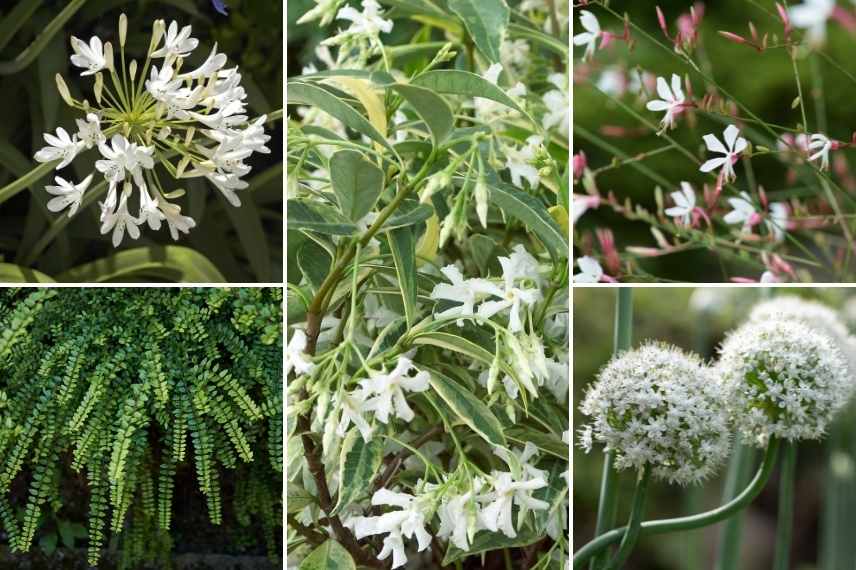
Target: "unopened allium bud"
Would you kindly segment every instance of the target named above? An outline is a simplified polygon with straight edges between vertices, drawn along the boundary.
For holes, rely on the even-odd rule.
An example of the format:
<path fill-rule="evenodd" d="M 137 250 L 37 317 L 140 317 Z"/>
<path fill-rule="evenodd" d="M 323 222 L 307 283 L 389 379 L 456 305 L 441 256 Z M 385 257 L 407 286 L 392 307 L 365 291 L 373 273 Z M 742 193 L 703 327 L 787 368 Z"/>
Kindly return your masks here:
<path fill-rule="evenodd" d="M 764 321 L 751 320 L 729 335 L 720 350 L 720 361 L 717 368 L 727 408 L 733 422 L 746 442 L 762 447 L 773 437 L 789 440 L 818 439 L 822 437 L 835 414 L 848 400 L 850 393 L 846 361 L 836 343 L 828 336 L 802 322 L 774 316 Z"/>
<path fill-rule="evenodd" d="M 597 379 L 589 389 L 580 407 L 581 412 L 593 420 L 581 430 L 581 446 L 588 451 L 594 442 L 602 443 L 607 451 L 614 453 L 616 469 L 648 467 L 655 478 L 682 485 L 700 482 L 714 473 L 729 453 L 730 443 L 720 387 L 714 382 L 710 371 L 699 358 L 668 345 L 651 343 L 616 356 L 599 373 Z"/>

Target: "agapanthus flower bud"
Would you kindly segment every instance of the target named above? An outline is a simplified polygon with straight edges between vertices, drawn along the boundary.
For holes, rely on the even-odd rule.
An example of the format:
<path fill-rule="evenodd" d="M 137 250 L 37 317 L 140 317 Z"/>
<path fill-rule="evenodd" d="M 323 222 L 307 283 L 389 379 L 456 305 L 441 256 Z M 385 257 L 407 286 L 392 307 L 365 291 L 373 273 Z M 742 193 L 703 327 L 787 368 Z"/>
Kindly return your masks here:
<path fill-rule="evenodd" d="M 817 439 L 822 437 L 835 414 L 847 401 L 851 392 L 847 365 L 839 347 L 829 336 L 800 321 L 775 316 L 764 321 L 752 320 L 731 333 L 721 347 L 717 370 L 729 415 L 746 442 L 763 448 L 772 436 L 788 440 Z"/>
<path fill-rule="evenodd" d="M 593 420 L 581 430 L 581 446 L 588 451 L 594 442 L 602 443 L 606 450 L 615 453 L 615 468 L 620 469 L 649 467 L 654 478 L 683 485 L 699 482 L 712 475 L 728 455 L 730 444 L 721 390 L 709 370 L 698 356 L 685 353 L 676 347 L 658 343 L 650 343 L 618 355 L 603 368 L 581 404 L 581 412 Z"/>

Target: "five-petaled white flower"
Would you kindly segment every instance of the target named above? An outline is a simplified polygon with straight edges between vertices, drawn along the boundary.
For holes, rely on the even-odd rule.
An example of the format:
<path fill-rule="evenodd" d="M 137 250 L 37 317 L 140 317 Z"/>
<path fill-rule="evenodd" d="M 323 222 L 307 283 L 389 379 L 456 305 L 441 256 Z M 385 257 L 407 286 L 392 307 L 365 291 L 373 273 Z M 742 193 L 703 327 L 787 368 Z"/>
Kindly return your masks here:
<path fill-rule="evenodd" d="M 176 58 L 186 58 L 199 44 L 198 40 L 190 37 L 192 29 L 190 25 L 184 26 L 179 32 L 178 21 L 172 21 L 166 31 L 164 46 L 151 53 L 151 58 L 165 58 L 169 60 Z"/>
<path fill-rule="evenodd" d="M 661 121 L 661 132 L 675 127 L 675 117 L 683 110 L 685 103 L 685 96 L 682 90 L 680 77 L 676 74 L 672 74 L 671 81 L 671 89 L 663 77 L 657 77 L 657 92 L 661 99 L 654 99 L 648 102 L 646 106 L 649 111 L 666 111 L 665 115 Z"/>
<path fill-rule="evenodd" d="M 48 162 L 60 160 L 55 169 L 59 170 L 70 164 L 81 150 L 84 144 L 78 141 L 76 134 L 70 136 L 66 130 L 61 127 L 56 128 L 57 137 L 49 133 L 44 133 L 43 138 L 50 145 L 38 150 L 34 156 L 35 160 L 39 162 Z"/>
<path fill-rule="evenodd" d="M 487 504 L 480 513 L 480 519 L 483 526 L 493 532 L 499 531 L 511 538 L 515 538 L 517 534 L 512 518 L 512 504 L 518 504 L 524 517 L 527 510 L 544 510 L 549 508 L 549 504 L 531 496 L 533 491 L 547 486 L 547 482 L 542 478 L 515 481 L 511 472 L 492 472 L 493 491 L 481 497 Z"/>
<path fill-rule="evenodd" d="M 379 489 L 372 497 L 371 501 L 373 506 L 386 505 L 400 507 L 401 510 L 393 511 L 374 517 L 356 517 L 353 523 L 355 534 L 358 540 L 368 536 L 380 534 L 389 534 L 383 541 L 383 547 L 377 558 L 384 561 L 392 553 L 393 559 L 391 568 L 398 568 L 406 564 L 407 558 L 404 546 L 403 538 L 416 538 L 419 552 L 429 547 L 431 542 L 431 536 L 425 529 L 427 510 L 420 498 L 409 494 L 390 491 L 386 489 Z"/>
<path fill-rule="evenodd" d="M 506 158 L 506 168 L 508 168 L 513 184 L 518 187 L 523 188 L 523 180 L 526 180 L 531 188 L 537 187 L 540 181 L 540 175 L 538 169 L 533 164 L 543 140 L 539 135 L 531 135 L 526 140 L 527 145 L 521 149 L 511 146 L 504 147 Z"/>
<path fill-rule="evenodd" d="M 681 182 L 681 190 L 670 194 L 676 205 L 665 210 L 666 215 L 674 217 L 681 217 L 684 224 L 689 225 L 691 221 L 692 215 L 695 208 L 695 193 L 691 185 L 687 182 Z"/>
<path fill-rule="evenodd" d="M 349 5 L 340 9 L 336 15 L 337 19 L 347 20 L 351 22 L 349 28 L 324 41 L 324 45 L 335 45 L 353 38 L 365 38 L 376 42 L 380 33 L 390 33 L 393 28 L 393 21 L 382 18 L 381 5 L 375 0 L 362 0 L 363 11 L 361 12 Z"/>
<path fill-rule="evenodd" d="M 592 57 L 596 49 L 597 41 L 601 35 L 601 31 L 599 23 L 595 15 L 587 10 L 580 10 L 580 23 L 586 31 L 573 36 L 573 45 L 585 45 L 586 49 L 583 58 L 585 60 Z"/>
<path fill-rule="evenodd" d="M 728 201 L 732 208 L 732 211 L 726 214 L 723 219 L 728 224 L 743 224 L 743 231 L 748 232 L 753 224 L 757 221 L 758 217 L 755 207 L 749 194 L 745 192 L 741 192 L 738 198 L 729 198 Z"/>
<path fill-rule="evenodd" d="M 509 308 L 509 330 L 513 333 L 521 331 L 524 327 L 520 315 L 521 305 L 531 307 L 541 298 L 540 291 L 536 288 L 522 288 L 517 285 L 517 281 L 521 278 L 528 279 L 532 277 L 532 264 L 537 265 L 532 257 L 520 247 L 516 250 L 517 256 L 505 257 L 499 257 L 498 260 L 503 270 L 503 289 L 490 282 L 489 293 L 502 299 L 498 301 L 487 301 L 481 304 L 478 311 L 479 315 L 485 318 L 489 318 L 501 311 Z"/>
<path fill-rule="evenodd" d="M 336 432 L 340 437 L 344 437 L 349 424 L 353 423 L 357 428 L 366 442 L 371 440 L 373 433 L 373 429 L 362 415 L 370 410 L 367 401 L 369 393 L 366 389 L 358 389 L 351 392 L 343 392 L 341 395 L 341 418 Z"/>
<path fill-rule="evenodd" d="M 305 351 L 307 344 L 307 338 L 303 330 L 296 328 L 286 348 L 285 371 L 286 377 L 293 369 L 298 376 L 311 372 L 314 368 L 314 364 L 311 360 L 311 358 Z"/>
<path fill-rule="evenodd" d="M 559 134 L 565 137 L 569 136 L 571 110 L 569 97 L 568 78 L 563 74 L 550 74 L 547 80 L 557 88 L 544 94 L 542 100 L 548 110 L 541 121 L 545 131 L 557 125 Z"/>
<path fill-rule="evenodd" d="M 93 175 L 91 174 L 81 182 L 75 185 L 58 176 L 54 178 L 59 186 L 45 186 L 46 191 L 56 197 L 48 201 L 47 206 L 48 210 L 55 213 L 69 207 L 68 217 L 73 217 L 80 205 L 84 193 L 92 181 Z"/>
<path fill-rule="evenodd" d="M 366 404 L 366 409 L 374 410 L 376 419 L 384 424 L 388 423 L 390 414 L 394 413 L 395 416 L 408 422 L 414 418 L 415 414 L 409 406 L 403 391 L 422 392 L 428 389 L 430 376 L 427 372 L 417 370 L 410 359 L 404 356 L 400 356 L 393 370 L 389 373 L 371 374 L 369 378 L 360 382 L 361 387 L 374 396 Z M 417 371 L 415 377 L 409 374 L 413 371 Z"/>
<path fill-rule="evenodd" d="M 596 283 L 600 282 L 604 275 L 604 271 L 599 263 L 595 258 L 588 256 L 584 256 L 577 259 L 577 264 L 581 272 L 574 275 L 574 282 L 579 283 Z"/>
<path fill-rule="evenodd" d="M 810 136 L 808 147 L 809 151 L 816 151 L 808 157 L 810 161 L 820 158 L 820 170 L 827 170 L 829 166 L 829 153 L 833 145 L 831 140 L 826 136 L 820 133 L 817 133 Z"/>
<path fill-rule="evenodd" d="M 807 29 L 807 38 L 809 42 L 814 45 L 818 45 L 824 43 L 826 35 L 826 22 L 832 15 L 836 6 L 835 0 L 806 0 L 805 3 L 788 8 L 788 16 L 792 24 L 799 28 Z"/>
<path fill-rule="evenodd" d="M 705 172 L 709 172 L 721 167 L 721 176 L 724 181 L 733 181 L 736 177 L 733 166 L 737 159 L 739 154 L 747 147 L 748 143 L 746 139 L 738 136 L 740 131 L 735 125 L 730 125 L 723 131 L 725 146 L 714 134 L 708 134 L 703 137 L 708 150 L 712 152 L 724 154 L 723 157 L 714 158 L 707 161 L 700 167 L 700 171 Z"/>
<path fill-rule="evenodd" d="M 97 36 L 92 37 L 88 45 L 84 42 L 76 37 L 72 36 L 70 41 L 74 52 L 70 59 L 73 65 L 85 69 L 80 76 L 92 75 L 104 69 L 107 65 L 104 53 L 104 47 L 101 41 Z"/>
<path fill-rule="evenodd" d="M 442 273 L 452 284 L 440 283 L 435 286 L 430 295 L 431 299 L 439 299 L 458 302 L 461 304 L 435 314 L 436 318 L 442 318 L 454 316 L 470 316 L 474 314 L 474 306 L 480 295 L 487 294 L 490 290 L 490 285 L 486 280 L 477 278 L 465 279 L 459 269 L 453 265 L 449 265 L 441 269 Z M 464 321 L 459 320 L 458 324 L 462 326 Z"/>

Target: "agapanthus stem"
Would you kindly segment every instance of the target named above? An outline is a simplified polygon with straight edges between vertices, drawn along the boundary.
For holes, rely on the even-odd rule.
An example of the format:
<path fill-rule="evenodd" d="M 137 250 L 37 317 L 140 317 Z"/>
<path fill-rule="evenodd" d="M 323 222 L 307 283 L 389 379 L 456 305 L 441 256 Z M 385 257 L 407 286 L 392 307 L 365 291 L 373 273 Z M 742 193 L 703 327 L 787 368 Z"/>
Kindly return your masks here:
<path fill-rule="evenodd" d="M 613 467 L 613 453 L 607 452 L 604 456 L 604 460 L 595 534 L 599 536 L 615 525 L 616 513 L 616 473 Z M 618 354 L 630 348 L 632 341 L 632 289 L 627 287 L 617 289 L 614 335 L 614 353 Z M 608 552 L 601 556 L 593 557 L 590 566 L 590 570 L 595 570 L 604 566 Z"/>
<path fill-rule="evenodd" d="M 27 46 L 15 59 L 7 61 L 0 61 L 0 75 L 9 75 L 21 71 L 31 64 L 39 55 L 45 47 L 61 29 L 64 24 L 85 4 L 86 0 L 72 0 L 65 7 L 44 29 L 40 31 L 32 43 Z"/>
<path fill-rule="evenodd" d="M 644 536 L 696 529 L 711 525 L 726 519 L 748 506 L 764 488 L 775 465 L 778 454 L 779 441 L 774 438 L 769 442 L 762 465 L 749 485 L 736 497 L 732 501 L 709 511 L 690 516 L 642 522 L 640 529 L 640 537 Z M 573 569 L 580 570 L 594 556 L 600 553 L 610 545 L 619 542 L 626 532 L 627 527 L 621 527 L 602 534 L 588 543 L 578 550 L 573 559 Z"/>
<path fill-rule="evenodd" d="M 629 557 L 637 541 L 641 527 L 645 504 L 648 485 L 651 471 L 647 468 L 643 468 L 636 485 L 631 513 L 628 523 L 626 531 L 620 545 L 617 553 L 609 566 L 610 570 L 619 570 Z"/>
<path fill-rule="evenodd" d="M 788 570 L 793 530 L 794 497 L 797 454 L 797 447 L 795 443 L 788 443 L 785 448 L 781 465 L 779 488 L 778 513 L 775 554 L 773 570 Z"/>
<path fill-rule="evenodd" d="M 1 204 L 13 197 L 18 193 L 26 188 L 35 184 L 42 178 L 50 173 L 59 161 L 53 161 L 42 163 L 35 167 L 28 173 L 0 189 L 0 204 Z"/>

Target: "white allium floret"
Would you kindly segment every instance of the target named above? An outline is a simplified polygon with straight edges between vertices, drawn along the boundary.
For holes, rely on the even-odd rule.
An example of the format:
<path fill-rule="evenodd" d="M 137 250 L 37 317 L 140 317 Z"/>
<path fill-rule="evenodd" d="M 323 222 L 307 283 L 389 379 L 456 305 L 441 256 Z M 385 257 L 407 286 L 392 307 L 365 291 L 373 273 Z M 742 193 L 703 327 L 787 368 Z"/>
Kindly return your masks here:
<path fill-rule="evenodd" d="M 750 321 L 730 334 L 720 349 L 719 375 L 727 407 L 733 423 L 747 442 L 762 447 L 773 437 L 789 440 L 818 439 L 822 437 L 835 414 L 848 400 L 850 393 L 846 361 L 833 339 L 801 321 L 778 316 L 762 321 Z"/>
<path fill-rule="evenodd" d="M 580 407 L 582 413 L 593 419 L 581 432 L 581 446 L 588 451 L 593 442 L 603 443 L 606 450 L 615 454 L 615 468 L 620 469 L 649 467 L 654 478 L 684 485 L 699 482 L 713 474 L 727 456 L 730 448 L 730 440 L 720 387 L 699 357 L 685 353 L 678 348 L 659 343 L 651 343 L 616 356 L 600 372 L 597 379 L 589 389 Z"/>

